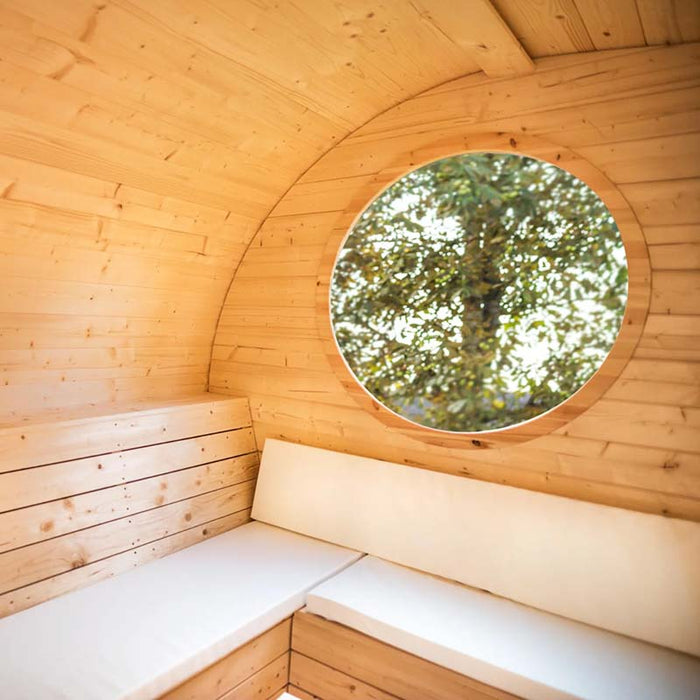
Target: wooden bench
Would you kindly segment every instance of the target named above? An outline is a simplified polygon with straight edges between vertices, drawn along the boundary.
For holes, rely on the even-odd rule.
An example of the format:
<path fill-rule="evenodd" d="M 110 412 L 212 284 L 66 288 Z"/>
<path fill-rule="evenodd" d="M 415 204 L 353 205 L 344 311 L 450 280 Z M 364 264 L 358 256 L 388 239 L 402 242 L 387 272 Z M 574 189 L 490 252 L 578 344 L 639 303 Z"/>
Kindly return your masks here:
<path fill-rule="evenodd" d="M 370 554 L 308 593 L 306 611 L 294 615 L 291 670 L 292 686 L 326 700 L 340 697 L 327 689 L 363 685 L 384 697 L 452 699 L 471 697 L 697 699 L 700 687 L 700 525 L 491 484 L 313 448 L 267 440 L 252 513 L 254 518 Z"/>
<path fill-rule="evenodd" d="M 250 523 L 114 578 L 54 599 L 0 621 L 0 684 L 6 697 L 15 700 L 53 698 L 103 699 L 108 698 L 150 699 L 162 695 L 286 619 L 303 606 L 306 591 L 357 559 L 359 555 L 346 549 L 260 523 Z M 288 632 L 281 653 L 285 665 L 289 646 Z M 286 672 L 278 688 L 286 686 Z"/>
<path fill-rule="evenodd" d="M 0 696 L 15 700 L 53 698 L 152 698 L 167 692 L 178 697 L 217 697 L 227 691 L 271 697 L 287 686 L 291 615 L 304 604 L 304 592 L 360 556 L 348 550 L 264 524 L 248 523 L 258 467 L 258 457 L 246 399 L 201 394 L 185 400 L 61 416 L 0 429 L 0 616 Z"/>
<path fill-rule="evenodd" d="M 266 441 L 250 523 L 90 587 L 71 592 L 0 621 L 0 684 L 14 699 L 71 698 L 274 698 L 289 686 L 298 698 L 403 698 L 410 699 L 614 697 L 696 698 L 700 680 L 700 563 L 700 525 L 600 506 L 272 440 Z"/>

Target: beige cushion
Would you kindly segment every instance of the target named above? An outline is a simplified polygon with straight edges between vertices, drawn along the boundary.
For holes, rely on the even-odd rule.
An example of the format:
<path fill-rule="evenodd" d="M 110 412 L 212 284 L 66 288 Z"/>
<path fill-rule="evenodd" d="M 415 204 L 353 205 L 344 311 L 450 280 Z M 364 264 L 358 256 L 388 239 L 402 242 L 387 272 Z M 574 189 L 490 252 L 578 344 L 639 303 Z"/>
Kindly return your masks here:
<path fill-rule="evenodd" d="M 586 625 L 372 557 L 365 557 L 307 594 L 307 610 L 350 627 L 435 663 L 524 698 L 547 700 L 572 697 L 607 700 L 697 700 L 700 687 L 700 659 Z"/>
<path fill-rule="evenodd" d="M 464 583 L 546 611 L 700 656 L 700 524 L 594 504 L 270 439 L 266 440 L 253 509 L 253 518 Z"/>
<path fill-rule="evenodd" d="M 260 523 L 251 523 L 114 578 L 77 591 L 0 620 L 0 697 L 10 700 L 77 700 L 148 699 L 159 696 L 301 608 L 307 590 L 357 559 L 359 554 Z"/>

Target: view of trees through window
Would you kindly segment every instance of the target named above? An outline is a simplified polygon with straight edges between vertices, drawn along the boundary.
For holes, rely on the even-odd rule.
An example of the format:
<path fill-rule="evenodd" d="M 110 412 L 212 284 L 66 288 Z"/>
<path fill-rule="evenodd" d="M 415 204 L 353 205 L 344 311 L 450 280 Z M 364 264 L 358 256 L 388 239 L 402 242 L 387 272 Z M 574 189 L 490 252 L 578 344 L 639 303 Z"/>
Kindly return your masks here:
<path fill-rule="evenodd" d="M 613 345 L 624 313 L 627 291 L 627 267 L 622 243 L 615 221 L 599 197 L 575 176 L 551 164 L 514 154 L 476 153 L 445 158 L 409 173 L 383 192 L 358 219 L 342 247 L 331 282 L 331 311 L 336 340 L 353 374 L 376 399 L 399 415 L 426 426 L 456 432 L 483 431 L 520 423 L 548 411 L 570 397 L 595 373 Z"/>

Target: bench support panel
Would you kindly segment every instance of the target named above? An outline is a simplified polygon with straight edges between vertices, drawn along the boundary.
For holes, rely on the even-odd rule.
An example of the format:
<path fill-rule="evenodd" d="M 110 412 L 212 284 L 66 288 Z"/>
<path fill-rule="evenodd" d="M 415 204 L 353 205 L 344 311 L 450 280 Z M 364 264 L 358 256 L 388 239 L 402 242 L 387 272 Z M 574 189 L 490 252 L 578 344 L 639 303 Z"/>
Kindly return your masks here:
<path fill-rule="evenodd" d="M 290 691 L 302 697 L 311 697 L 326 700 L 390 700 L 397 697 L 407 700 L 514 700 L 515 696 L 422 659 L 346 627 L 309 613 L 301 611 L 294 614 L 292 633 L 292 649 L 290 671 Z"/>
<path fill-rule="evenodd" d="M 219 698 L 223 700 L 241 700 L 254 697 L 263 700 L 277 697 L 287 686 L 289 671 L 289 658 L 291 627 L 291 618 L 287 618 L 279 624 L 235 650 L 222 659 L 162 696 L 160 700 L 197 700 Z"/>

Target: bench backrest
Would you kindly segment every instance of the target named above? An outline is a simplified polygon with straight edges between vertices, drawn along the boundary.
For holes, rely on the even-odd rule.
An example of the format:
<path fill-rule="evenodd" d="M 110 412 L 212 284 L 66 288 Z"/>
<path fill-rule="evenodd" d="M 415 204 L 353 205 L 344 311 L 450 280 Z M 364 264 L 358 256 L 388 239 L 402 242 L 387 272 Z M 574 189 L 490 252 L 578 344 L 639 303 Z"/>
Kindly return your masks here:
<path fill-rule="evenodd" d="M 700 524 L 615 508 L 269 439 L 265 444 L 252 514 L 255 519 L 381 557 L 388 560 L 463 583 L 547 611 L 627 635 L 700 656 Z"/>

